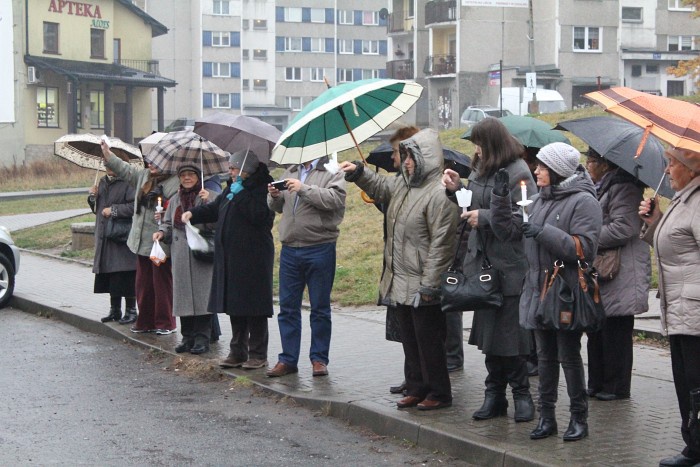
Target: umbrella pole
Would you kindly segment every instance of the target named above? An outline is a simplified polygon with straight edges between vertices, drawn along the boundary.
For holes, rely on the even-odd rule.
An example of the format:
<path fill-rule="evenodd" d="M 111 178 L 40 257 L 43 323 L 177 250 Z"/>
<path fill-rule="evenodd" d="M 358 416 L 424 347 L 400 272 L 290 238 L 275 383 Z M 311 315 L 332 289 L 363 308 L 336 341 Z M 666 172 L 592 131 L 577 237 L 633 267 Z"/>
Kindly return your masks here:
<path fill-rule="evenodd" d="M 201 144 L 200 145 L 199 151 L 200 155 L 200 164 L 201 174 L 200 172 L 202 191 L 204 188 L 204 183 L 203 156 L 203 151 L 201 145 Z M 200 143 L 201 143 L 202 142 L 202 138 L 200 136 Z"/>
<path fill-rule="evenodd" d="M 95 180 L 94 181 L 93 186 L 97 185 L 98 177 L 99 177 L 100 169 L 98 168 L 96 172 Z"/>

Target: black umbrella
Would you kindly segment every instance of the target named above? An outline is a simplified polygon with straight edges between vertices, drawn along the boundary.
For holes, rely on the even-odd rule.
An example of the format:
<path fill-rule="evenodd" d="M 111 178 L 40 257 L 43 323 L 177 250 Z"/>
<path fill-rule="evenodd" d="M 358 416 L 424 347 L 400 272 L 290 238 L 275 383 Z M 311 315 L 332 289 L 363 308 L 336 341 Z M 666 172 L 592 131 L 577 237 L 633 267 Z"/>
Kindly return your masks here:
<path fill-rule="evenodd" d="M 471 161 L 469 157 L 457 151 L 443 147 L 443 157 L 445 161 L 445 168 L 450 168 L 458 172 L 461 178 L 467 178 L 471 171 Z M 383 143 L 370 152 L 366 162 L 389 172 L 394 172 L 398 171 L 394 167 L 392 157 L 393 149 L 390 143 Z"/>
<path fill-rule="evenodd" d="M 604 158 L 610 161 L 632 175 L 646 185 L 654 188 L 659 185 L 658 194 L 667 198 L 672 198 L 674 193 L 664 175 L 665 168 L 667 164 L 664 155 L 664 147 L 655 136 L 649 135 L 643 150 L 639 157 L 635 158 L 636 151 L 644 135 L 644 129 L 621 119 L 609 117 L 589 117 L 561 122 L 554 128 L 569 131 L 581 139 Z"/>

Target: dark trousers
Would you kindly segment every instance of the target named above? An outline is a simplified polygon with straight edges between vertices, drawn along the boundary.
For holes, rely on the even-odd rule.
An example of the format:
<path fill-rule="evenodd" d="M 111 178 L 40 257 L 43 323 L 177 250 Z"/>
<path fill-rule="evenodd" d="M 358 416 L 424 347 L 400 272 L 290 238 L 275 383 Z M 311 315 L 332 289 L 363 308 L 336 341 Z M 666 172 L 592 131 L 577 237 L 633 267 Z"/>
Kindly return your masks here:
<path fill-rule="evenodd" d="M 134 328 L 141 330 L 152 330 L 161 329 L 172 330 L 176 328 L 176 320 L 172 313 L 173 303 L 173 292 L 171 266 L 171 262 L 167 261 L 158 267 L 146 256 L 137 255 L 136 283 L 135 287 L 139 313 Z"/>
<path fill-rule="evenodd" d="M 187 341 L 192 345 L 200 344 L 208 347 L 209 345 L 211 333 L 211 314 L 203 314 L 205 315 L 189 316 L 184 316 L 180 317 L 181 329 L 181 333 L 183 337 L 183 341 Z"/>
<path fill-rule="evenodd" d="M 538 354 L 539 386 L 539 400 L 541 416 L 545 418 L 554 418 L 558 394 L 559 372 L 560 363 L 566 380 L 567 391 L 570 401 L 570 410 L 572 417 L 586 420 L 588 411 L 587 396 L 585 390 L 585 376 L 580 352 L 581 346 L 580 340 L 582 336 L 582 332 L 575 332 L 536 330 L 535 334 Z"/>
<path fill-rule="evenodd" d="M 603 329 L 595 333 L 589 333 L 587 345 L 588 355 L 588 388 L 596 392 L 603 392 L 623 396 L 629 396 L 630 392 L 633 361 L 633 342 L 634 316 L 608 317 Z"/>
<path fill-rule="evenodd" d="M 452 401 L 451 384 L 447 368 L 445 348 L 446 330 L 445 314 L 441 310 L 440 305 L 425 306 L 417 308 L 404 305 L 397 305 L 399 324 L 405 358 L 405 379 L 407 387 L 407 395 L 437 401 L 447 402 Z"/>
<path fill-rule="evenodd" d="M 453 369 L 462 368 L 464 363 L 463 342 L 463 312 L 452 312 L 445 314 L 446 320 L 446 349 L 447 365 L 449 369 Z"/>
<path fill-rule="evenodd" d="M 498 356 L 487 354 L 485 356 L 485 363 L 488 373 L 485 383 L 486 388 L 485 393 L 490 394 L 505 395 L 507 385 L 510 384 L 514 399 L 530 398 L 530 387 L 527 366 L 527 356 Z"/>
<path fill-rule="evenodd" d="M 249 359 L 254 359 L 267 360 L 267 355 L 269 334 L 268 333 L 268 318 L 264 316 L 240 317 L 230 316 L 232 332 L 232 338 L 230 344 L 230 351 L 232 356 L 238 361 L 245 361 Z"/>
<path fill-rule="evenodd" d="M 694 389 L 700 388 L 700 336 L 680 335 L 670 335 L 669 340 L 670 344 L 672 368 L 675 388 L 682 420 L 681 431 L 683 439 L 687 445 L 682 454 L 700 463 L 700 450 L 695 450 L 689 447 L 690 443 L 690 430 L 688 429 L 689 413 L 691 409 L 689 392 Z"/>

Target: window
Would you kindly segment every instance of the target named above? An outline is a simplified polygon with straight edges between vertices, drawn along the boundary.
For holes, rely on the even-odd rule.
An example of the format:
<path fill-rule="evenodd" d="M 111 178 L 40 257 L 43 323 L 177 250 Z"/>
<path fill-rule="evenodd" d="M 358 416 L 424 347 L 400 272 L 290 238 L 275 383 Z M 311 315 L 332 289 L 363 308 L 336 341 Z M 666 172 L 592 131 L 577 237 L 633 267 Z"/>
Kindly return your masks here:
<path fill-rule="evenodd" d="M 682 0 L 668 0 L 668 6 L 669 10 L 677 10 L 692 11 L 693 7 L 688 5 L 684 5 Z"/>
<path fill-rule="evenodd" d="M 249 59 L 249 50 L 247 49 L 242 49 L 242 59 L 246 60 Z"/>
<path fill-rule="evenodd" d="M 658 74 L 659 70 L 659 66 L 657 65 L 646 65 L 646 73 L 649 74 Z"/>
<path fill-rule="evenodd" d="M 302 22 L 302 7 L 285 7 L 284 10 L 284 22 Z"/>
<path fill-rule="evenodd" d="M 59 128 L 58 113 L 58 88 L 48 87 L 37 87 L 37 125 L 41 128 Z"/>
<path fill-rule="evenodd" d="M 249 20 L 247 19 L 242 19 L 242 29 L 245 30 L 249 29 Z"/>
<path fill-rule="evenodd" d="M 249 79 L 243 79 L 242 82 L 242 89 L 244 90 L 248 90 L 249 88 Z"/>
<path fill-rule="evenodd" d="M 313 67 L 315 68 L 310 68 L 310 81 L 315 82 L 323 82 L 324 80 L 325 73 L 324 68 L 320 67 Z"/>
<path fill-rule="evenodd" d="M 379 15 L 378 11 L 363 11 L 362 14 L 362 24 L 365 25 L 378 25 L 379 23 Z"/>
<path fill-rule="evenodd" d="M 229 4 L 229 0 L 213 0 L 213 15 L 230 15 Z"/>
<path fill-rule="evenodd" d="M 288 81 L 301 81 L 301 68 L 299 67 L 287 67 L 285 70 L 285 80 Z"/>
<path fill-rule="evenodd" d="M 260 30 L 267 30 L 267 20 L 261 19 L 257 19 L 253 21 L 253 29 Z"/>
<path fill-rule="evenodd" d="M 353 40 L 351 39 L 343 39 L 339 40 L 339 53 L 342 54 L 352 54 L 353 52 Z"/>
<path fill-rule="evenodd" d="M 415 14 L 415 9 L 414 11 L 415 6 L 413 1 L 409 1 L 408 3 L 408 7 L 407 18 L 414 18 Z"/>
<path fill-rule="evenodd" d="M 212 77 L 231 77 L 231 70 L 230 63 L 226 62 L 213 62 L 212 65 Z"/>
<path fill-rule="evenodd" d="M 121 39 L 115 38 L 113 40 L 113 59 L 114 63 L 119 63 L 121 59 Z"/>
<path fill-rule="evenodd" d="M 89 95 L 90 97 L 90 122 L 91 128 L 104 128 L 104 91 L 90 91 Z"/>
<path fill-rule="evenodd" d="M 97 29 L 91 28 L 90 32 L 91 44 L 91 58 L 105 58 L 105 30 L 101 29 Z"/>
<path fill-rule="evenodd" d="M 285 37 L 285 51 L 293 51 L 298 52 L 302 51 L 302 39 L 299 37 Z"/>
<path fill-rule="evenodd" d="M 376 55 L 380 54 L 379 53 L 379 40 L 362 40 L 362 54 Z"/>
<path fill-rule="evenodd" d="M 695 50 L 694 43 L 694 36 L 668 36 L 668 51 L 686 51 Z"/>
<path fill-rule="evenodd" d="M 267 88 L 267 80 L 263 79 L 254 79 L 253 82 L 253 89 L 256 90 L 266 90 Z"/>
<path fill-rule="evenodd" d="M 300 111 L 302 108 L 302 101 L 301 97 L 291 96 L 287 96 L 285 99 L 286 103 L 285 101 L 287 107 L 294 111 Z"/>
<path fill-rule="evenodd" d="M 622 7 L 621 12 L 621 18 L 622 22 L 637 22 L 641 23 L 643 20 L 643 9 L 640 7 Z"/>
<path fill-rule="evenodd" d="M 58 23 L 44 22 L 43 25 L 43 53 L 58 54 L 59 52 L 59 27 Z"/>
<path fill-rule="evenodd" d="M 325 38 L 316 37 L 312 37 L 311 40 L 311 52 L 325 52 L 325 42 L 326 44 Z"/>
<path fill-rule="evenodd" d="M 213 93 L 212 96 L 212 108 L 231 108 L 230 94 L 226 93 Z"/>
<path fill-rule="evenodd" d="M 338 82 L 349 82 L 353 81 L 353 70 L 351 69 L 338 69 Z"/>
<path fill-rule="evenodd" d="M 254 49 L 253 52 L 253 59 L 256 60 L 267 60 L 267 50 L 265 49 Z"/>
<path fill-rule="evenodd" d="M 370 79 L 379 78 L 379 70 L 373 69 L 363 69 L 362 72 L 362 79 Z"/>
<path fill-rule="evenodd" d="M 323 8 L 311 8 L 310 11 L 310 21 L 313 23 L 325 23 L 325 9 Z"/>
<path fill-rule="evenodd" d="M 601 32 L 599 27 L 574 27 L 573 50 L 579 52 L 583 51 L 592 52 L 597 52 L 601 51 Z"/>
<path fill-rule="evenodd" d="M 212 34 L 212 47 L 230 47 L 230 32 L 214 31 Z"/>
<path fill-rule="evenodd" d="M 631 76 L 633 77 L 637 77 L 641 76 L 642 72 L 642 66 L 640 65 L 632 65 L 631 70 Z"/>
<path fill-rule="evenodd" d="M 338 24 L 341 24 L 350 25 L 354 24 L 354 15 L 353 10 L 339 10 L 337 11 L 338 15 Z"/>

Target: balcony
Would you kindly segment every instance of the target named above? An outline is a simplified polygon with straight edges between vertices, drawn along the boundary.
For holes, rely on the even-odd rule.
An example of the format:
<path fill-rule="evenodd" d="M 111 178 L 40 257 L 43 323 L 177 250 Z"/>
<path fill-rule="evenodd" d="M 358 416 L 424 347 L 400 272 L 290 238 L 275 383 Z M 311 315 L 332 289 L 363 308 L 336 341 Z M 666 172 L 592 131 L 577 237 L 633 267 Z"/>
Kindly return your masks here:
<path fill-rule="evenodd" d="M 387 74 L 388 78 L 405 80 L 414 78 L 414 61 L 411 59 L 407 59 L 405 60 L 396 60 L 387 62 Z"/>
<path fill-rule="evenodd" d="M 456 21 L 456 15 L 457 11 L 456 0 L 435 0 L 433 1 L 428 1 L 425 6 L 425 24 L 427 25 L 437 23 L 449 22 Z"/>
<path fill-rule="evenodd" d="M 159 62 L 156 60 L 143 60 L 121 59 L 116 59 L 112 62 L 115 64 L 134 69 L 157 76 L 160 76 L 159 69 Z"/>
<path fill-rule="evenodd" d="M 452 74 L 456 73 L 456 57 L 453 55 L 433 55 L 427 57 L 424 67 L 424 73 L 429 76 L 444 75 Z"/>
<path fill-rule="evenodd" d="M 413 29 L 413 18 L 406 18 L 406 12 L 402 10 L 396 10 L 390 14 L 388 19 L 387 26 L 387 33 L 390 34 L 402 33 L 407 32 Z"/>

